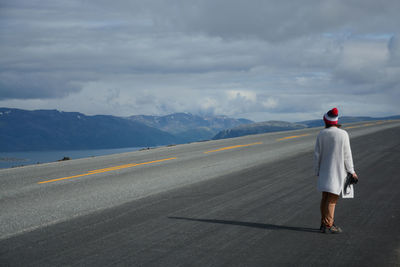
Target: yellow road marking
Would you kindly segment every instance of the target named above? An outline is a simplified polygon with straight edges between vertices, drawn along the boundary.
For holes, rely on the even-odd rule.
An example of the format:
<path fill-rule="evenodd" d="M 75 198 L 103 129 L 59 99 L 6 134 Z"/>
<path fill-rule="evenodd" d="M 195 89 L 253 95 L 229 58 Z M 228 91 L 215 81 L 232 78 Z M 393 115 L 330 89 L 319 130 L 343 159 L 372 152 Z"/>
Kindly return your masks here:
<path fill-rule="evenodd" d="M 238 145 L 227 147 L 221 148 L 214 150 L 212 150 L 204 152 L 202 152 L 206 154 L 209 153 L 221 151 L 233 149 L 242 147 L 246 147 L 250 146 L 259 145 L 263 143 L 261 142 L 257 142 L 255 143 L 248 144 L 242 145 Z"/>
<path fill-rule="evenodd" d="M 363 127 L 361 126 L 347 126 L 349 127 L 344 127 L 344 129 L 349 129 Z"/>
<path fill-rule="evenodd" d="M 55 179 L 39 182 L 38 183 L 38 184 L 42 184 L 54 182 L 64 180 L 76 178 L 80 177 L 85 176 L 102 173 L 121 169 L 129 168 L 137 166 L 145 165 L 149 164 L 162 162 L 177 159 L 176 157 L 171 157 L 173 158 L 169 158 L 158 160 L 140 163 L 136 163 L 128 164 L 117 166 L 101 169 L 93 170 L 86 173 L 77 175 L 71 176 Z"/>
<path fill-rule="evenodd" d="M 344 127 L 344 129 L 350 129 L 363 127 L 372 126 L 376 124 L 381 124 L 384 122 L 377 122 L 373 123 L 368 123 L 360 125 L 350 126 Z"/>
<path fill-rule="evenodd" d="M 277 139 L 277 141 L 281 141 L 290 139 L 302 137 L 311 135 L 309 134 L 301 134 L 303 135 L 290 136 Z"/>

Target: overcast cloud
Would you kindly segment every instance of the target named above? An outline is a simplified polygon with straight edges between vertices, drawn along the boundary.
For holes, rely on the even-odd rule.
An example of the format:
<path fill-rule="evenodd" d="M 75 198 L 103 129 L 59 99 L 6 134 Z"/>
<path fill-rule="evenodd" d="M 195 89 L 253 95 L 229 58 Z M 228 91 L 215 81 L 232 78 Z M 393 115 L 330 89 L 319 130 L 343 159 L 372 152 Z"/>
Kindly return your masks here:
<path fill-rule="evenodd" d="M 53 109 L 82 112 L 86 114 L 108 114 L 122 116 L 141 114 L 163 115 L 175 112 L 190 112 L 194 114 L 222 114 L 234 117 L 243 117 L 258 121 L 277 119 L 292 121 L 319 118 L 331 107 L 337 106 L 342 115 L 381 116 L 399 114 L 398 105 L 400 98 L 400 62 L 399 17 L 400 1 L 352 0 L 323 1 L 303 0 L 296 1 L 230 0 L 145 0 L 96 1 L 60 0 L 0 0 L 0 106 L 30 109 Z"/>

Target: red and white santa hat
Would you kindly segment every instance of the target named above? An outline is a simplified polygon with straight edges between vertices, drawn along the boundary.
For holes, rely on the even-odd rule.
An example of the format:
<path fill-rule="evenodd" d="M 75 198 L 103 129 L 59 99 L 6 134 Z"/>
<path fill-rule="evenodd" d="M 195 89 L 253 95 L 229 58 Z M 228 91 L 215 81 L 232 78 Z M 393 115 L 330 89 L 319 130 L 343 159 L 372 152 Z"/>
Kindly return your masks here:
<path fill-rule="evenodd" d="M 331 125 L 336 125 L 338 122 L 338 109 L 336 108 L 334 108 L 325 113 L 323 118 L 326 124 Z"/>

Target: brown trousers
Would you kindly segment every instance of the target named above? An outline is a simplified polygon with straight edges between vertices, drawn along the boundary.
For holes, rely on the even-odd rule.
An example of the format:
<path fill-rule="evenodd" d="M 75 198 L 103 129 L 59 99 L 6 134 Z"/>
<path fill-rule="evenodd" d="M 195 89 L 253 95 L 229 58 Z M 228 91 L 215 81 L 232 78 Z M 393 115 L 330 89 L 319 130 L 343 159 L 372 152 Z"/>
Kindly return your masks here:
<path fill-rule="evenodd" d="M 328 192 L 323 192 L 320 206 L 321 214 L 321 224 L 322 224 L 329 228 L 330 227 L 334 224 L 334 217 L 335 207 L 337 202 L 339 198 L 339 196 Z"/>

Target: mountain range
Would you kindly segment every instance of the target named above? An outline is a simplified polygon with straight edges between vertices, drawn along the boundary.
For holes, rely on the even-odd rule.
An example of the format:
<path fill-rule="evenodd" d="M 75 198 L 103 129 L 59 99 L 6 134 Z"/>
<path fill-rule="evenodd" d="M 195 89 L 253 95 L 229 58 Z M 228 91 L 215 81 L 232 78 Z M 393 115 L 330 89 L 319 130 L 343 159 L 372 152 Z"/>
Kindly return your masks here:
<path fill-rule="evenodd" d="M 378 117 L 358 116 L 344 116 L 339 118 L 339 123 L 343 124 L 347 123 L 351 123 L 365 121 L 387 120 L 391 120 L 400 119 L 400 115 L 395 115 L 397 116 Z M 324 126 L 324 123 L 322 119 L 318 119 L 320 120 L 310 120 L 299 122 L 297 123 L 307 125 L 307 127 L 317 127 Z"/>
<path fill-rule="evenodd" d="M 151 116 L 139 115 L 128 117 L 128 119 L 137 122 L 142 123 L 150 127 L 153 127 L 169 133 L 177 137 L 179 143 L 185 143 L 203 140 L 208 140 L 213 138 L 219 131 L 245 124 L 250 124 L 254 122 L 246 119 L 235 119 L 224 116 L 200 116 L 187 113 L 176 113 L 164 116 Z"/>
<path fill-rule="evenodd" d="M 280 131 L 285 131 L 305 128 L 320 127 L 325 125 L 322 119 L 317 120 L 311 120 L 294 123 L 287 122 L 283 121 L 270 121 L 240 125 L 236 127 L 229 129 L 222 130 L 218 134 L 213 137 L 213 139 L 221 139 L 230 138 L 248 135 Z M 341 124 L 346 123 L 351 123 L 365 121 L 383 120 L 400 119 L 400 115 L 398 116 L 382 117 L 378 118 L 370 117 L 352 117 L 348 116 L 340 117 L 339 121 Z"/>
<path fill-rule="evenodd" d="M 277 131 L 281 131 L 320 126 L 324 125 L 322 119 L 294 123 L 279 121 L 254 122 L 246 119 L 236 119 L 225 116 L 202 116 L 185 113 L 177 113 L 164 116 L 156 116 L 138 115 L 127 117 L 120 117 L 105 115 L 88 116 L 77 112 L 64 112 L 56 110 L 38 110 L 32 111 L 9 108 L 0 108 L 0 151 L 5 152 L 19 151 L 70 150 L 93 149 L 132 147 L 151 147 L 163 145 L 179 144 L 204 140 L 228 138 Z M 343 123 L 384 119 L 400 119 L 400 115 L 382 118 L 362 117 L 341 117 L 339 122 Z"/>
<path fill-rule="evenodd" d="M 75 112 L 62 112 L 55 110 L 43 110 L 29 111 L 16 109 L 0 108 L 0 151 L 25 151 L 48 150 L 68 150 L 129 147 L 157 146 L 176 142 L 176 137 L 170 134 L 154 128 L 132 121 L 123 118 L 102 115 L 90 116 Z"/>
<path fill-rule="evenodd" d="M 203 117 L 182 113 L 173 114 L 166 116 L 142 116 L 120 117 L 105 115 L 88 116 L 77 112 L 64 112 L 56 110 L 38 110 L 32 111 L 8 108 L 0 108 L 0 151 L 7 151 L 70 150 L 115 148 L 130 147 L 149 147 L 173 144 L 177 144 L 210 139 L 218 132 L 223 129 L 245 123 L 252 123 L 252 121 L 241 119 L 233 119 L 225 116 Z"/>
<path fill-rule="evenodd" d="M 231 129 L 226 129 L 220 132 L 212 138 L 215 140 L 220 139 L 238 137 L 248 135 L 258 134 L 270 132 L 283 131 L 300 129 L 308 127 L 304 124 L 293 123 L 282 121 L 265 121 L 267 122 L 262 122 L 243 125 L 240 125 Z"/>

